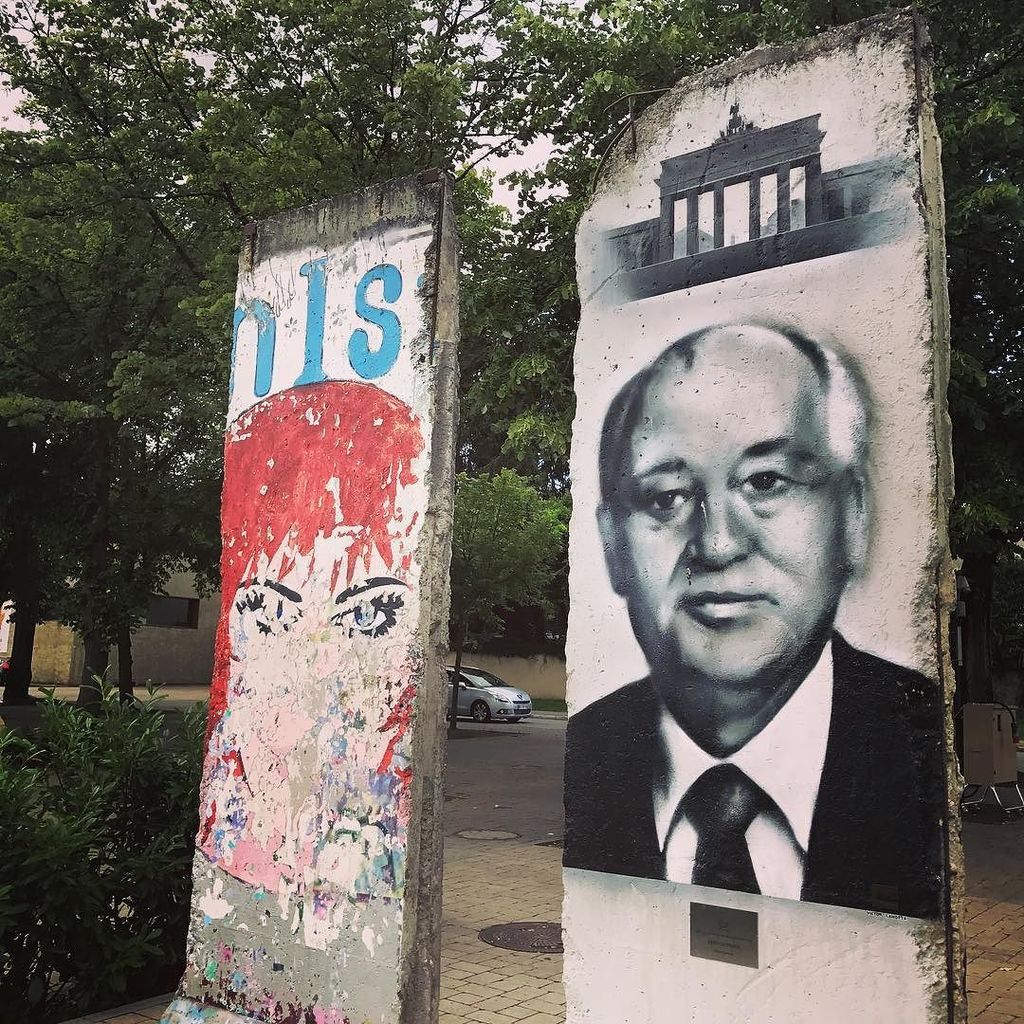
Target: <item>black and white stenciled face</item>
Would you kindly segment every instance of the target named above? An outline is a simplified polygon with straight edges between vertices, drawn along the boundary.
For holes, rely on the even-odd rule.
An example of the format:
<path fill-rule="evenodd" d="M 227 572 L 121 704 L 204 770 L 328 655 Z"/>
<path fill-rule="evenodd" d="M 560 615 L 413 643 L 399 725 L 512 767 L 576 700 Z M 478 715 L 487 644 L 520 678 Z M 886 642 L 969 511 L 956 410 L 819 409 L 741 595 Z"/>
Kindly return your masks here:
<path fill-rule="evenodd" d="M 747 739 L 788 697 L 829 635 L 864 519 L 862 489 L 851 467 L 834 450 L 825 386 L 809 359 L 784 339 L 757 327 L 716 331 L 698 343 L 691 366 L 671 356 L 649 377 L 625 451 L 626 487 L 616 508 L 602 508 L 601 524 L 616 589 L 626 597 L 633 626 L 665 703 L 689 732 L 721 747 Z"/>

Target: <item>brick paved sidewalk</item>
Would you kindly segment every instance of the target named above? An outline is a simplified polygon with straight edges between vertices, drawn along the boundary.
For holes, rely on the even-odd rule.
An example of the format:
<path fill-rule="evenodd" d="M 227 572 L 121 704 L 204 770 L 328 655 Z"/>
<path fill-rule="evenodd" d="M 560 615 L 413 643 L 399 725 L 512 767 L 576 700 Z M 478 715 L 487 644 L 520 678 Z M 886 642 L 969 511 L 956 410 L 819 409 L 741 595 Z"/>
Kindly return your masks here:
<path fill-rule="evenodd" d="M 1019 820 L 998 824 L 968 819 L 964 827 L 967 874 L 966 928 L 968 945 L 968 996 L 970 1024 L 1017 1024 L 1024 1021 L 1024 821 Z"/>
<path fill-rule="evenodd" d="M 516 952 L 492 947 L 477 939 L 478 932 L 486 926 L 517 921 L 559 922 L 562 896 L 561 849 L 507 841 L 474 841 L 452 838 L 446 843 L 440 1024 L 563 1024 L 565 1017 L 561 956 Z"/>
<path fill-rule="evenodd" d="M 514 921 L 559 921 L 562 893 L 559 849 L 512 841 L 473 841 L 449 837 L 446 844 L 440 1024 L 563 1024 L 565 1017 L 561 956 L 521 953 L 493 948 L 476 938 L 482 927 Z M 968 872 L 967 929 L 969 948 L 968 980 L 970 1024 L 1024 1024 L 1024 820 L 999 825 L 970 821 L 965 826 Z M 82 1019 L 94 1024 L 139 1024 L 158 1020 L 168 996 Z"/>

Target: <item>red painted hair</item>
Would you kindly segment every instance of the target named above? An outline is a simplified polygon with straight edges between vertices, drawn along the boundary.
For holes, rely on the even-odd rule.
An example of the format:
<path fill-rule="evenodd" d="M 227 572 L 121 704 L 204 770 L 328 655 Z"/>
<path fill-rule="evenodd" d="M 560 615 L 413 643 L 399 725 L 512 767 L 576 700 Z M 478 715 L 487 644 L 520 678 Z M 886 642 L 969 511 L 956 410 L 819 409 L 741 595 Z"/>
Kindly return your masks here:
<path fill-rule="evenodd" d="M 291 389 L 272 396 L 239 416 L 228 428 L 225 444 L 222 508 L 221 609 L 217 632 L 208 731 L 212 731 L 225 708 L 230 665 L 229 613 L 240 585 L 255 568 L 261 553 L 272 559 L 286 541 L 288 546 L 281 575 L 290 569 L 289 553 L 309 555 L 318 536 L 347 535 L 350 539 L 343 567 L 349 584 L 360 562 L 368 572 L 373 550 L 395 571 L 396 546 L 410 534 L 417 516 L 405 523 L 395 519 L 398 488 L 417 481 L 411 464 L 425 450 L 419 420 L 405 403 L 371 384 L 351 381 L 333 381 Z M 332 568 L 335 582 L 343 566 L 338 563 Z M 412 553 L 406 552 L 400 560 L 406 567 Z"/>

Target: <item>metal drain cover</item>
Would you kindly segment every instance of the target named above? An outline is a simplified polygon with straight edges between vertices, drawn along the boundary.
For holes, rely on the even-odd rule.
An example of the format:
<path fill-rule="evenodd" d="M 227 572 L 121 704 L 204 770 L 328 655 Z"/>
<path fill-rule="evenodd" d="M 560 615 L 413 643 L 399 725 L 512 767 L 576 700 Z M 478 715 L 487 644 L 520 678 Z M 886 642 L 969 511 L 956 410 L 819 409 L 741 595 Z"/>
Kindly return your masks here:
<path fill-rule="evenodd" d="M 519 838 L 518 834 L 510 831 L 482 829 L 478 830 L 470 829 L 455 833 L 458 837 L 471 840 L 491 841 L 502 840 L 507 840 Z"/>
<path fill-rule="evenodd" d="M 555 953 L 559 954 L 563 952 L 561 924 L 557 922 L 515 922 L 490 926 L 480 931 L 478 936 L 480 940 L 493 946 L 516 951 L 536 953 Z"/>

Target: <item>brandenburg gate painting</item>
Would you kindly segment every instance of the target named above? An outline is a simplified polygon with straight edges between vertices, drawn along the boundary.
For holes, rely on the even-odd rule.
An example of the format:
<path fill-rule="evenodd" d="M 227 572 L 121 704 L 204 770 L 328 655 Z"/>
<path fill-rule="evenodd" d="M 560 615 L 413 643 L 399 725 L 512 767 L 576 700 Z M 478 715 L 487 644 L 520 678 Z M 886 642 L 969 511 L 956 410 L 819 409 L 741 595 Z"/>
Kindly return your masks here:
<path fill-rule="evenodd" d="M 608 232 L 625 298 L 638 299 L 878 244 L 887 234 L 891 213 L 879 206 L 890 170 L 885 161 L 872 161 L 829 170 L 822 169 L 821 146 L 826 133 L 819 127 L 820 113 L 761 130 L 741 116 L 738 103 L 733 105 L 727 126 L 710 146 L 661 161 L 659 216 Z"/>

